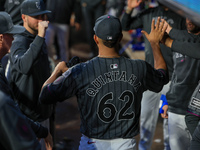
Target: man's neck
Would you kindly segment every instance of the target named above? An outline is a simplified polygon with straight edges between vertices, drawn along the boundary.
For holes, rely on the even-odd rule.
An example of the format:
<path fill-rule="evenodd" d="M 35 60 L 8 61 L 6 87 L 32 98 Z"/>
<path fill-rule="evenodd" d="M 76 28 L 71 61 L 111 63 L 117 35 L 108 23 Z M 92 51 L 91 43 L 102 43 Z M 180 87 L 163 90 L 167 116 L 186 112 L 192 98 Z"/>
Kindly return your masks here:
<path fill-rule="evenodd" d="M 117 55 L 100 55 L 99 53 L 98 57 L 105 58 L 119 58 L 121 56 Z"/>
<path fill-rule="evenodd" d="M 116 52 L 115 51 L 114 49 L 107 49 L 109 50 L 105 50 L 101 51 L 100 49 L 98 57 L 107 58 L 117 58 L 121 56 Z"/>

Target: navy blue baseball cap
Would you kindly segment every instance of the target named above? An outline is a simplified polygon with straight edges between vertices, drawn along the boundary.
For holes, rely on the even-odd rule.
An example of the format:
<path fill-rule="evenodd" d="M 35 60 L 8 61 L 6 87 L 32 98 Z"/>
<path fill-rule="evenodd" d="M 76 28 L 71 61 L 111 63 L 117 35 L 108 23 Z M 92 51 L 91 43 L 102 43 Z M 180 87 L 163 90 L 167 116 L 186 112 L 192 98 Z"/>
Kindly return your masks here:
<path fill-rule="evenodd" d="M 44 0 L 26 0 L 22 3 L 21 8 L 21 14 L 24 14 L 30 16 L 35 16 L 43 14 L 51 13 L 51 11 L 47 10 L 46 9 L 45 5 L 43 1 Z"/>
<path fill-rule="evenodd" d="M 100 17 L 96 20 L 94 28 L 94 31 L 97 37 L 99 37 L 101 39 L 108 41 L 114 41 L 118 40 L 118 39 L 122 34 L 122 29 L 120 20 L 118 18 L 111 15 L 104 15 Z"/>
<path fill-rule="evenodd" d="M 25 31 L 25 28 L 23 26 L 17 25 L 13 25 L 13 23 L 10 15 L 6 12 L 1 11 L 0 14 L 0 34 L 4 34 L 7 33 L 12 34 L 16 34 L 21 33 Z"/>

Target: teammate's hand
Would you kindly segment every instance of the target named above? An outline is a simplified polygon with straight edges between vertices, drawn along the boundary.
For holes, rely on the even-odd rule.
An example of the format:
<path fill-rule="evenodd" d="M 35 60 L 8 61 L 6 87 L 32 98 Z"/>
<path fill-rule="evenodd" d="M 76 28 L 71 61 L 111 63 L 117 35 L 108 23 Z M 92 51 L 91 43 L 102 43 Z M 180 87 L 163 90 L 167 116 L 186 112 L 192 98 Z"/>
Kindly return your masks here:
<path fill-rule="evenodd" d="M 53 146 L 53 142 L 51 134 L 48 132 L 48 136 L 44 139 L 45 143 L 46 150 L 52 150 Z"/>
<path fill-rule="evenodd" d="M 43 87 L 47 85 L 48 84 L 53 83 L 58 77 L 62 75 L 62 73 L 63 73 L 68 70 L 68 67 L 66 66 L 66 62 L 62 61 L 63 62 L 59 62 L 55 68 L 51 75 L 45 82 L 42 87 L 43 90 Z"/>
<path fill-rule="evenodd" d="M 68 67 L 66 66 L 66 62 L 62 61 L 63 62 L 59 62 L 55 68 L 54 71 L 55 74 L 57 74 L 57 77 L 61 75 L 63 75 L 61 74 L 68 70 Z"/>
<path fill-rule="evenodd" d="M 38 24 L 38 36 L 39 36 L 44 38 L 45 36 L 46 30 L 48 27 L 49 21 L 40 21 Z"/>
<path fill-rule="evenodd" d="M 168 21 L 163 20 L 165 21 L 165 25 L 163 26 L 167 26 L 166 33 L 169 34 L 169 32 L 170 32 L 172 28 L 167 22 Z"/>
<path fill-rule="evenodd" d="M 168 105 L 164 105 L 162 109 L 163 109 L 164 112 L 161 114 L 162 119 L 163 118 L 168 118 L 168 112 L 167 114 L 168 109 Z"/>
<path fill-rule="evenodd" d="M 74 26 L 75 26 L 76 31 L 80 31 L 81 29 L 81 24 L 76 22 L 75 22 Z"/>
<path fill-rule="evenodd" d="M 134 8 L 138 7 L 142 1 L 143 0 L 128 0 L 127 7 L 127 9 L 132 10 Z"/>
<path fill-rule="evenodd" d="M 165 24 L 165 22 L 162 18 L 162 23 L 161 21 L 160 23 L 161 19 L 159 16 L 156 24 L 155 26 L 155 19 L 152 20 L 151 29 L 151 31 L 149 35 L 146 31 L 143 30 L 141 31 L 146 37 L 151 44 L 155 44 L 154 43 L 156 44 L 160 42 L 161 42 L 161 39 L 162 41 L 164 35 L 167 28 L 167 24 Z"/>

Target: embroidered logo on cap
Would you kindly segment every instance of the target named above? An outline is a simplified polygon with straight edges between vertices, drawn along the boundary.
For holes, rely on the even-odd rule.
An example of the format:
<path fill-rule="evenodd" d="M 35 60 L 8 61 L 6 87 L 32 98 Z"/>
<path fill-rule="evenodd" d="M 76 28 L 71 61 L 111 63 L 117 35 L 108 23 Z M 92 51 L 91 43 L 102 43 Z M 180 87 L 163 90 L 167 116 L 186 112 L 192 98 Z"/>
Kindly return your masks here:
<path fill-rule="evenodd" d="M 36 8 L 41 9 L 41 7 L 40 2 L 36 2 Z"/>
<path fill-rule="evenodd" d="M 112 40 L 113 39 L 112 36 L 107 36 L 107 40 Z"/>

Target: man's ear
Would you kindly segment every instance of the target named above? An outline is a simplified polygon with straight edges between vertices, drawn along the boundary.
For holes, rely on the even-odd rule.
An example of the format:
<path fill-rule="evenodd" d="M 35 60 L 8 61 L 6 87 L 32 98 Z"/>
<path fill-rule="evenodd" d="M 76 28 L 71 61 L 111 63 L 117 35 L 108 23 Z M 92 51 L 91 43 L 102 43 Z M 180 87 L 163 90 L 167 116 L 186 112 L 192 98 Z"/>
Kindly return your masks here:
<path fill-rule="evenodd" d="M 24 23 L 26 20 L 25 18 L 26 18 L 24 14 L 22 14 L 21 17 Z"/>
<path fill-rule="evenodd" d="M 3 34 L 0 34 L 0 42 L 3 42 Z"/>
<path fill-rule="evenodd" d="M 93 38 L 94 38 L 95 43 L 98 45 L 99 44 L 99 40 L 97 36 L 94 34 Z"/>
<path fill-rule="evenodd" d="M 3 34 L 0 34 L 0 51 L 2 49 L 3 45 Z"/>

